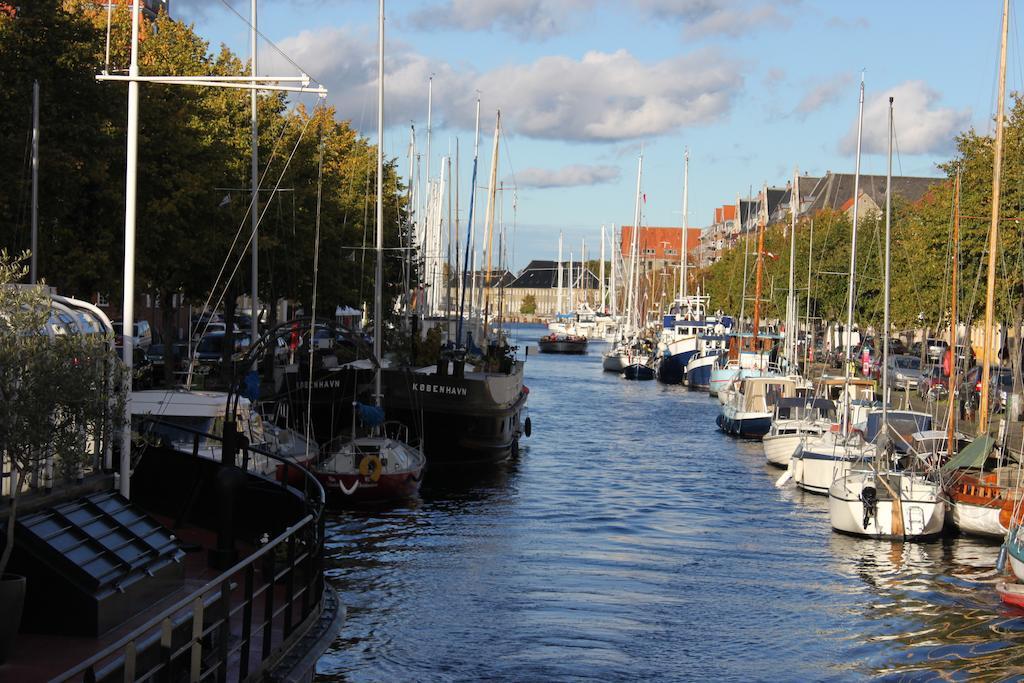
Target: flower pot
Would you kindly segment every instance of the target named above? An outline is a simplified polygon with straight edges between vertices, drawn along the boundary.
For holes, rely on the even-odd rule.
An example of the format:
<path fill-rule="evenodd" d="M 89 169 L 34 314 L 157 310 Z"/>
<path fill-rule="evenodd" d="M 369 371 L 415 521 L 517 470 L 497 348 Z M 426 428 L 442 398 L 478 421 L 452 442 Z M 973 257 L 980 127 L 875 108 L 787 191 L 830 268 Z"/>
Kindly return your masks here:
<path fill-rule="evenodd" d="M 13 649 L 19 628 L 22 614 L 26 587 L 26 581 L 25 577 L 12 574 L 5 574 L 0 577 L 0 664 L 4 663 Z"/>

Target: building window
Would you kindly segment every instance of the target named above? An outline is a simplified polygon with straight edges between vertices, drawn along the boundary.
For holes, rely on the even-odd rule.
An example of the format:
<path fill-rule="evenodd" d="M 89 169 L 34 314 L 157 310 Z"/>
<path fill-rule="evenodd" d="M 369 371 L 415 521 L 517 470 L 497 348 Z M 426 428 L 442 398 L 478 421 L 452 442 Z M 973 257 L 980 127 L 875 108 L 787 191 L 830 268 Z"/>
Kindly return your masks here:
<path fill-rule="evenodd" d="M 646 248 L 644 251 L 645 255 L 655 255 L 656 253 L 656 249 Z"/>
<path fill-rule="evenodd" d="M 666 249 L 665 251 L 666 255 L 677 255 L 677 250 L 673 249 Z"/>
<path fill-rule="evenodd" d="M 108 297 L 106 294 L 99 293 L 97 296 L 97 301 L 96 305 L 100 307 L 106 307 L 110 305 Z"/>

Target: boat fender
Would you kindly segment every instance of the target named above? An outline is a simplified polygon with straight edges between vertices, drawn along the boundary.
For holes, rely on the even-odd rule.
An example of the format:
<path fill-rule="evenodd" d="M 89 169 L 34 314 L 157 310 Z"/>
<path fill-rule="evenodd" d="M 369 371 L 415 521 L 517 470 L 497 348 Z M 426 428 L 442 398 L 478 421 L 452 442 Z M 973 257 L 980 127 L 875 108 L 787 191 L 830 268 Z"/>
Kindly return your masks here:
<path fill-rule="evenodd" d="M 523 433 L 528 437 L 530 437 L 532 433 L 532 422 L 530 417 L 527 417 L 524 423 L 523 429 Z"/>
<path fill-rule="evenodd" d="M 380 478 L 382 473 L 382 465 L 380 457 L 374 453 L 366 456 L 360 461 L 359 468 L 360 475 L 367 477 L 373 482 L 377 482 Z"/>
<path fill-rule="evenodd" d="M 863 526 L 866 530 L 869 525 L 871 518 L 877 514 L 877 492 L 874 487 L 868 486 L 864 487 L 859 497 L 863 505 Z"/>
<path fill-rule="evenodd" d="M 1005 543 L 1000 546 L 1000 548 L 996 565 L 996 569 L 1001 575 L 1005 570 L 1006 561 L 1007 553 L 1007 549 Z"/>

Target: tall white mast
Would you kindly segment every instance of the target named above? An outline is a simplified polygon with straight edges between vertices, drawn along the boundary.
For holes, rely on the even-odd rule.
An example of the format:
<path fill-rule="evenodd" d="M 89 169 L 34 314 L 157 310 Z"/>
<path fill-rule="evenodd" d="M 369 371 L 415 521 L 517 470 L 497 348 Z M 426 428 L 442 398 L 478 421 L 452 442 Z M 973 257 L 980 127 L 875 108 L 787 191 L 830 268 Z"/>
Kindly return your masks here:
<path fill-rule="evenodd" d="M 598 310 L 604 311 L 606 303 L 605 268 L 605 260 L 606 256 L 605 245 L 605 225 L 601 226 L 601 258 L 599 266 L 599 283 L 600 289 Z"/>
<path fill-rule="evenodd" d="M 882 397 L 883 425 L 888 425 L 889 374 L 888 358 L 890 327 L 890 258 L 891 222 L 892 164 L 893 140 L 894 135 L 893 124 L 893 97 L 889 97 L 888 140 L 888 157 L 886 187 L 885 226 L 884 279 L 883 331 L 882 338 Z"/>
<path fill-rule="evenodd" d="M 123 306 L 122 321 L 123 343 L 122 349 L 125 368 L 125 391 L 124 422 L 121 435 L 119 492 L 127 498 L 130 492 L 131 421 L 130 400 L 132 385 L 134 350 L 134 297 L 136 210 L 139 102 L 138 60 L 139 20 L 141 11 L 140 0 L 133 0 L 132 17 L 131 52 L 128 89 L 125 206 L 125 236 L 123 278 Z"/>
<path fill-rule="evenodd" d="M 684 153 L 684 173 L 682 219 L 682 223 L 683 227 L 682 232 L 681 257 L 680 278 L 679 294 L 681 298 L 688 296 L 688 184 L 688 148 Z"/>
<path fill-rule="evenodd" d="M 563 274 L 562 270 L 563 248 L 563 234 L 560 230 L 559 240 L 557 272 L 556 314 L 559 314 L 563 312 Z"/>
<path fill-rule="evenodd" d="M 252 192 L 250 217 L 251 223 L 251 301 L 252 305 L 250 329 L 251 344 L 255 344 L 259 335 L 258 321 L 259 315 L 258 274 L 258 228 L 260 219 L 258 189 L 258 128 L 257 105 L 257 91 L 254 87 L 250 92 L 251 116 L 251 182 Z M 257 0 L 251 0 L 250 50 L 251 54 L 251 75 L 254 81 L 258 77 L 257 68 Z"/>
<path fill-rule="evenodd" d="M 573 252 L 570 250 L 568 265 L 568 311 L 571 312 L 575 310 L 575 305 L 573 289 L 574 270 L 573 257 Z"/>
<path fill-rule="evenodd" d="M 30 283 L 36 284 L 38 276 L 38 186 L 39 150 L 40 127 L 39 122 L 40 97 L 39 83 L 36 79 L 33 83 L 33 116 L 31 174 L 31 238 Z"/>
<path fill-rule="evenodd" d="M 484 304 L 483 308 L 484 334 L 485 340 L 489 335 L 489 327 L 487 323 L 489 315 L 492 264 L 493 238 L 496 202 L 498 159 L 501 115 L 497 110 L 492 149 L 492 161 L 490 174 L 488 199 L 485 217 L 486 223 L 487 238 L 486 247 L 487 255 L 486 259 L 487 269 L 483 286 L 483 294 Z"/>
<path fill-rule="evenodd" d="M 621 243 L 615 238 L 615 226 L 613 222 L 611 226 L 611 243 L 612 249 L 611 256 L 610 293 L 610 312 L 612 316 L 617 316 L 618 312 L 617 307 L 618 300 L 617 293 L 617 272 L 619 268 L 619 262 L 621 258 Z"/>
<path fill-rule="evenodd" d="M 863 72 L 860 86 L 855 171 L 851 239 L 849 285 L 846 326 L 845 359 L 845 366 L 844 375 L 847 385 L 851 377 L 850 358 L 852 351 L 852 338 L 856 272 L 857 231 L 859 211 L 859 192 L 863 119 L 865 85 Z M 843 435 L 848 434 L 850 417 L 849 400 L 845 404 L 843 419 Z M 849 390 L 844 387 L 844 394 Z"/>
<path fill-rule="evenodd" d="M 795 267 L 797 215 L 800 209 L 799 170 L 795 168 L 790 200 L 791 218 L 788 292 L 786 310 L 787 360 L 792 372 L 797 356 L 797 321 L 795 283 Z"/>
<path fill-rule="evenodd" d="M 379 0 L 378 33 L 378 88 L 376 186 L 376 233 L 375 246 L 376 256 L 375 271 L 373 353 L 378 365 L 375 375 L 375 403 L 379 408 L 382 402 L 381 381 L 382 337 L 383 289 L 383 146 L 384 111 L 384 0 Z"/>
<path fill-rule="evenodd" d="M 636 277 L 641 205 L 641 192 L 643 157 L 642 152 L 639 156 L 635 200 L 634 223 L 631 234 L 630 264 L 628 274 L 628 286 L 626 307 L 627 323 L 630 333 L 634 326 L 636 315 L 636 296 L 634 284 Z"/>

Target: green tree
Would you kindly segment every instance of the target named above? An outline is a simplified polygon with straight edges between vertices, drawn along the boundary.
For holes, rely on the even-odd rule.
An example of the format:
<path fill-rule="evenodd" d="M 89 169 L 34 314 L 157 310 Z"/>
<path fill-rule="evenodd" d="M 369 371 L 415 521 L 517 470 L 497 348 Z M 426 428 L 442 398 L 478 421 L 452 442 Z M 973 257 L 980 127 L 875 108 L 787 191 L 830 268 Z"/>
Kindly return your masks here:
<path fill-rule="evenodd" d="M 535 296 L 531 294 L 528 294 L 524 296 L 519 309 L 519 312 L 524 315 L 532 315 L 536 313 L 537 305 Z"/>

